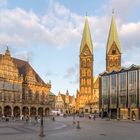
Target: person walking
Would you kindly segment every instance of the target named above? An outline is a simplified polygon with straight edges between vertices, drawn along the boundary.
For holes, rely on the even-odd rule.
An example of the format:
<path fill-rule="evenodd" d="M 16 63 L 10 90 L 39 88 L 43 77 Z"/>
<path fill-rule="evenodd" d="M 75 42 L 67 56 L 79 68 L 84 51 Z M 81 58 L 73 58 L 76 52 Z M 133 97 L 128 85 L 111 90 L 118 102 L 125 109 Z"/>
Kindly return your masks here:
<path fill-rule="evenodd" d="M 93 118 L 95 121 L 96 117 L 95 114 L 93 114 Z"/>

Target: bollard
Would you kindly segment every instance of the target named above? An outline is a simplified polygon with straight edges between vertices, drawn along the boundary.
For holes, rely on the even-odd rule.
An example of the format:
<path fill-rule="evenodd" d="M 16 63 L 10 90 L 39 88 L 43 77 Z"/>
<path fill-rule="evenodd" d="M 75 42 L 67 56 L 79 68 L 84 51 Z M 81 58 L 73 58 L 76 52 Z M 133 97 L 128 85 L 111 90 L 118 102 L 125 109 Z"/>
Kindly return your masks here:
<path fill-rule="evenodd" d="M 77 129 L 78 129 L 82 128 L 80 127 L 80 123 L 81 122 L 77 121 Z"/>
<path fill-rule="evenodd" d="M 117 120 L 120 121 L 120 118 L 118 116 Z"/>
<path fill-rule="evenodd" d="M 55 121 L 55 117 L 52 117 L 52 121 Z"/>

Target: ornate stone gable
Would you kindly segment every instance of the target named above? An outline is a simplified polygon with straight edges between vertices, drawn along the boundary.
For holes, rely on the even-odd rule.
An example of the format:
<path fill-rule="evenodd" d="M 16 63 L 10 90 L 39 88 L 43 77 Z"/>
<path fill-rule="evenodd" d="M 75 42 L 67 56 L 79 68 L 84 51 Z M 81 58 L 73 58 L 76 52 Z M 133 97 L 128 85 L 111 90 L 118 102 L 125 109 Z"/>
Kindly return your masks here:
<path fill-rule="evenodd" d="M 6 78 L 7 79 L 18 80 L 20 77 L 18 69 L 16 65 L 14 64 L 13 59 L 11 56 L 5 53 L 5 55 L 1 55 L 2 57 L 2 59 L 0 61 L 0 77 Z"/>
<path fill-rule="evenodd" d="M 37 82 L 35 76 L 35 74 L 31 68 L 29 67 L 27 71 L 26 80 L 27 82 L 32 83 L 36 83 Z"/>
<path fill-rule="evenodd" d="M 109 71 L 109 72 L 113 70 L 117 70 L 121 68 L 121 54 L 115 42 L 114 41 L 108 53 L 106 58 L 107 58 L 106 62 L 107 60 L 106 66 L 107 64 L 107 71 Z"/>
<path fill-rule="evenodd" d="M 80 55 L 83 56 L 87 56 L 92 55 L 90 50 L 89 49 L 88 45 L 86 44 L 83 49 Z"/>

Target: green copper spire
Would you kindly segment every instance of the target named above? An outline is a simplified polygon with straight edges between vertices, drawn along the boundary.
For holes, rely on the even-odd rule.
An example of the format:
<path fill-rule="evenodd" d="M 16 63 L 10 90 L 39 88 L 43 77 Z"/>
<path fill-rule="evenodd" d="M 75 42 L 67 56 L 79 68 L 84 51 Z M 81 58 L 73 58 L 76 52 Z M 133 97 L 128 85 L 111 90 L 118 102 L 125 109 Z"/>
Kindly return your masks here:
<path fill-rule="evenodd" d="M 115 42 L 117 46 L 119 51 L 121 52 L 120 42 L 118 36 L 116 25 L 114 15 L 114 10 L 113 12 L 112 19 L 109 33 L 107 44 L 106 53 L 108 53 L 113 43 L 114 42 Z"/>
<path fill-rule="evenodd" d="M 82 39 L 80 49 L 80 54 L 85 46 L 86 44 L 89 48 L 89 49 L 93 55 L 93 48 L 91 36 L 90 31 L 88 20 L 87 15 L 86 18 L 84 28 Z"/>

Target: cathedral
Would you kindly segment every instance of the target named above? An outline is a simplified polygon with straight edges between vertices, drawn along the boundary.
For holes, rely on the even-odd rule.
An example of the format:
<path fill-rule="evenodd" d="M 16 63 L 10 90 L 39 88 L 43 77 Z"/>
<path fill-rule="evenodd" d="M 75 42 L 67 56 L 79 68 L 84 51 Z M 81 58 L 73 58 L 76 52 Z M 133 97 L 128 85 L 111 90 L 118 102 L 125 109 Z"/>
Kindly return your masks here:
<path fill-rule="evenodd" d="M 121 67 L 121 51 L 120 42 L 118 36 L 117 29 L 114 17 L 114 15 L 112 15 L 112 17 L 110 29 L 107 43 L 106 52 L 106 71 L 110 72 L 114 70 L 119 70 Z"/>
<path fill-rule="evenodd" d="M 77 89 L 76 102 L 76 110 L 77 112 L 90 113 L 94 113 L 99 112 L 99 75 L 98 77 L 94 76 L 93 72 L 94 64 L 94 52 L 93 45 L 91 37 L 89 25 L 88 20 L 88 19 L 86 16 L 83 34 L 81 43 L 80 50 L 79 61 L 80 59 L 79 66 L 79 70 L 80 75 L 79 80 L 79 92 Z M 119 70 L 121 67 L 121 49 L 117 31 L 114 15 L 114 13 L 113 13 L 111 22 L 109 34 L 107 42 L 106 53 L 106 71 L 111 72 L 114 70 Z"/>
<path fill-rule="evenodd" d="M 80 75 L 79 82 L 80 83 L 79 88 L 79 92 L 77 89 L 76 102 L 76 111 L 80 113 L 89 113 L 98 112 L 99 108 L 98 106 L 99 90 L 99 78 L 94 76 L 93 75 L 93 65 L 94 59 L 93 46 L 90 31 L 88 20 L 88 18 L 86 17 L 83 34 L 80 49 L 80 53 L 79 57 L 80 63 L 79 61 L 80 66 L 79 70 Z"/>

